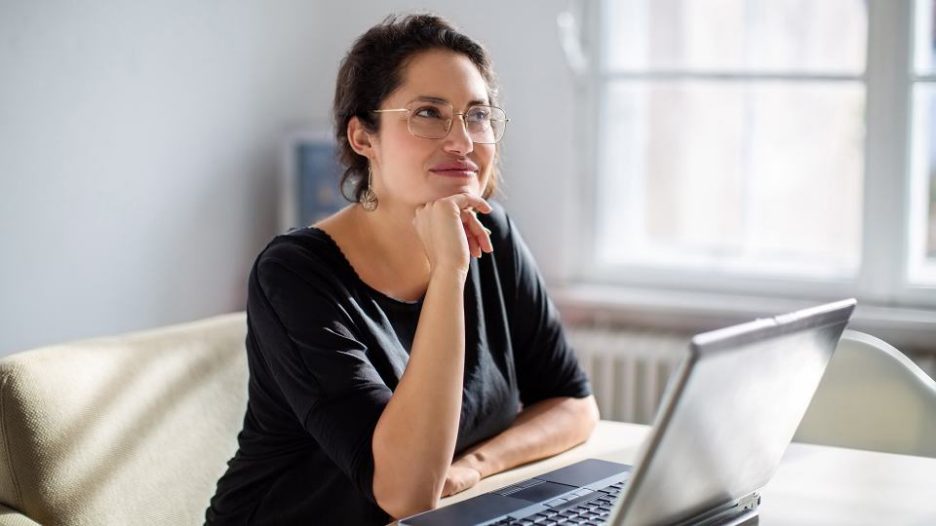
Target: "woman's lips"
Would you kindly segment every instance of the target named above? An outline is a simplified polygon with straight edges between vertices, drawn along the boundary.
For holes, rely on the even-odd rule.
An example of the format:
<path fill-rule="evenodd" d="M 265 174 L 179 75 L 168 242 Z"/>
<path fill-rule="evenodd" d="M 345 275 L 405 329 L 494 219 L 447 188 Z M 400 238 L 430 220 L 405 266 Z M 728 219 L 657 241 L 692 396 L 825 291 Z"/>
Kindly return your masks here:
<path fill-rule="evenodd" d="M 430 171 L 439 175 L 458 177 L 470 177 L 476 175 L 478 171 L 477 165 L 470 161 L 468 162 L 448 162 L 436 164 L 429 169 Z"/>

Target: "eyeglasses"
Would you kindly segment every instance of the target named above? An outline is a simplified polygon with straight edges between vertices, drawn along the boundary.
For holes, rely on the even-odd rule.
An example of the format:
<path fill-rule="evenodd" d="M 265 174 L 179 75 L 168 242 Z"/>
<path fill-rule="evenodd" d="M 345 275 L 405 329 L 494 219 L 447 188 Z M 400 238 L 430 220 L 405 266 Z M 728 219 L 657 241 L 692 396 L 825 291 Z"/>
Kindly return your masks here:
<path fill-rule="evenodd" d="M 446 137 L 450 131 L 455 116 L 461 116 L 466 130 L 470 138 L 474 143 L 485 144 L 495 144 L 503 137 L 508 120 L 505 113 L 501 108 L 488 105 L 472 105 L 464 112 L 455 112 L 451 103 L 418 101 L 404 108 L 371 110 L 375 113 L 407 112 L 407 123 L 409 132 L 414 136 L 431 139 L 440 139 Z"/>

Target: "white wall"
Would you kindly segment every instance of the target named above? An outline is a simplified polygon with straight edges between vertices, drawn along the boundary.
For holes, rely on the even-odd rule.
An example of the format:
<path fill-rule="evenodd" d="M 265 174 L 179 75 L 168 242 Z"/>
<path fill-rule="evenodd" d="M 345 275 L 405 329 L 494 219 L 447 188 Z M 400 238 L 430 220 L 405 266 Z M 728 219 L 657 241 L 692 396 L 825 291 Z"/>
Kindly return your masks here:
<path fill-rule="evenodd" d="M 417 5 L 402 2 L 212 1 L 120 2 L 113 0 L 47 3 L 0 1 L 0 354 L 49 343 L 162 325 L 243 308 L 245 278 L 254 257 L 276 230 L 277 139 L 300 122 L 326 123 L 338 61 L 357 35 L 391 11 L 427 8 L 447 16 L 490 49 L 502 84 L 503 102 L 511 119 L 503 156 L 508 208 L 520 225 L 547 275 L 563 272 L 561 239 L 568 212 L 563 196 L 574 190 L 572 148 L 572 86 L 555 37 L 555 16 L 566 3 L 557 0 L 510 2 L 429 2 Z"/>

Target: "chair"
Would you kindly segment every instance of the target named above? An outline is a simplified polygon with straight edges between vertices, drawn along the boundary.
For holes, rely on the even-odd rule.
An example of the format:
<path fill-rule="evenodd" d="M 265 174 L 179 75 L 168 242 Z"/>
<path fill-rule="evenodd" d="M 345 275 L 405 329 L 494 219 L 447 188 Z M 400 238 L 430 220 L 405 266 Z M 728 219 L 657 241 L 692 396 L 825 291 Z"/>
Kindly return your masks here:
<path fill-rule="evenodd" d="M 817 444 L 922 456 L 936 457 L 936 382 L 901 352 L 882 340 L 861 332 L 846 330 L 793 440 Z"/>

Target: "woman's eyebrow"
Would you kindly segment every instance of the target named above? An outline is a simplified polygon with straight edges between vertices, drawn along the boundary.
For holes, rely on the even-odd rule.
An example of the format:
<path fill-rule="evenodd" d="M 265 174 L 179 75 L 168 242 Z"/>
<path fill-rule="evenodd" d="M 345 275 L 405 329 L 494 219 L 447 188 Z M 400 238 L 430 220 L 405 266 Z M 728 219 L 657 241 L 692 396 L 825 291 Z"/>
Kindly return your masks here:
<path fill-rule="evenodd" d="M 447 99 L 441 97 L 422 95 L 423 96 L 418 96 L 410 102 L 421 101 L 434 103 L 438 103 L 451 104 Z M 475 99 L 468 102 L 467 106 L 478 105 L 486 105 L 488 104 L 487 100 L 483 99 Z"/>
<path fill-rule="evenodd" d="M 447 104 L 450 102 L 445 99 L 440 97 L 428 96 L 419 96 L 412 100 L 415 101 L 422 101 L 436 103 L 442 103 Z"/>

